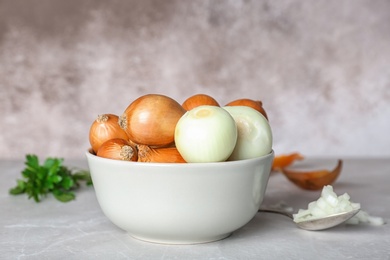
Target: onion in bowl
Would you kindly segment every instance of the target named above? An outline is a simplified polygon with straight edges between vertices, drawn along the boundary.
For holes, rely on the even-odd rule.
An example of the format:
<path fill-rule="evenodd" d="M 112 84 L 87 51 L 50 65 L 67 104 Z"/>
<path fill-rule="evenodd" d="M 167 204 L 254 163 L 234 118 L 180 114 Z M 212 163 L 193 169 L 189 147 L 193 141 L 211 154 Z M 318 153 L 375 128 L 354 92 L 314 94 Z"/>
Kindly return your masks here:
<path fill-rule="evenodd" d="M 236 145 L 232 153 L 229 158 L 229 160 L 238 160 L 254 158 L 263 156 L 271 152 L 273 140 L 271 128 L 267 119 L 258 111 L 248 106 L 225 106 L 222 108 L 229 112 L 234 119 L 236 123 L 238 131 L 238 136 Z"/>
<path fill-rule="evenodd" d="M 186 162 L 219 162 L 227 160 L 233 151 L 237 141 L 237 126 L 232 116 L 225 109 L 215 106 L 204 105 L 193 108 L 192 110 L 186 112 L 178 121 L 175 130 L 175 143 L 178 150 Z"/>

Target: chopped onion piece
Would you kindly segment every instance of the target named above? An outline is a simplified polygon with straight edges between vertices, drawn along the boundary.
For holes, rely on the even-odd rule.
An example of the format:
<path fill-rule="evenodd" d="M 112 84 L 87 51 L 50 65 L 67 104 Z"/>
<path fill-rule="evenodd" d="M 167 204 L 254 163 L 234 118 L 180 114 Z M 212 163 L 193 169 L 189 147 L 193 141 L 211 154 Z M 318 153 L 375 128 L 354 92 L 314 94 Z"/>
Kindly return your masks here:
<path fill-rule="evenodd" d="M 334 214 L 351 211 L 360 208 L 360 203 L 355 203 L 350 200 L 350 196 L 346 193 L 339 196 L 333 191 L 333 187 L 329 185 L 323 187 L 321 194 L 321 196 L 317 201 L 313 201 L 308 204 L 308 209 L 299 209 L 297 213 L 293 215 L 293 220 L 297 223 L 302 221 L 315 219 L 328 216 Z M 370 216 L 366 211 L 360 210 L 357 214 L 345 222 L 347 224 L 357 224 L 364 223 L 377 226 L 386 224 L 386 221 L 382 217 Z M 274 208 L 282 210 L 288 207 L 284 202 Z"/>
<path fill-rule="evenodd" d="M 328 203 L 327 202 L 324 198 L 325 197 L 320 197 L 317 201 L 317 207 L 325 211 L 326 211 L 328 207 Z"/>
<path fill-rule="evenodd" d="M 360 210 L 358 213 L 346 222 L 348 224 L 354 224 L 365 223 L 377 226 L 382 225 L 383 225 L 386 223 L 383 218 L 374 216 L 370 216 L 367 212 Z"/>
<path fill-rule="evenodd" d="M 360 203 L 354 203 L 349 200 L 350 196 L 346 193 L 340 196 L 339 196 L 333 191 L 333 187 L 331 185 L 327 185 L 322 188 L 321 197 L 317 201 L 309 202 L 307 210 L 299 210 L 297 214 L 293 214 L 294 220 L 296 223 L 304 221 L 328 216 L 334 214 L 345 212 L 360 208 Z"/>
<path fill-rule="evenodd" d="M 312 201 L 314 202 L 310 202 L 308 205 L 308 209 L 311 210 L 316 206 L 316 201 Z"/>

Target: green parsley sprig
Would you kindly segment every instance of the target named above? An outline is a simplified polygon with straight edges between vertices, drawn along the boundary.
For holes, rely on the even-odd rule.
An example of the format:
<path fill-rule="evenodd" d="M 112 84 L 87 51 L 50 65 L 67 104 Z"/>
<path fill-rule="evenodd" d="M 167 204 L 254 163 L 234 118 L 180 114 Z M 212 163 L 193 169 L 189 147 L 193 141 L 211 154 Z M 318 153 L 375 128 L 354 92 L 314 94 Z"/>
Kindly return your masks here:
<path fill-rule="evenodd" d="M 56 199 L 62 202 L 68 202 L 75 199 L 76 196 L 74 192 L 80 185 L 80 181 L 85 181 L 87 185 L 92 185 L 92 180 L 89 171 L 83 170 L 72 170 L 64 166 L 63 165 L 63 159 L 59 158 L 47 158 L 44 163 L 40 165 L 38 157 L 35 155 L 26 155 L 26 161 L 25 163 L 26 167 L 22 172 L 23 179 L 17 179 L 17 185 L 9 190 L 10 194 L 15 195 L 27 193 L 29 199 L 33 198 L 36 202 L 40 202 L 47 194 L 52 193 Z"/>

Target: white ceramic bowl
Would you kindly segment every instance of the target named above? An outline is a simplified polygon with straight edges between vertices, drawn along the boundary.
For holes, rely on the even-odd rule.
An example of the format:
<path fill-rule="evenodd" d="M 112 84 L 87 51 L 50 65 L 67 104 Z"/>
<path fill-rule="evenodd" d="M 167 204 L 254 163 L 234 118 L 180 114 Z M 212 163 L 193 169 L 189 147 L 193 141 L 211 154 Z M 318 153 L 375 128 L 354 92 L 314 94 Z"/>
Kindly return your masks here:
<path fill-rule="evenodd" d="M 174 244 L 186 244 L 210 242 L 222 239 L 226 237 L 249 222 L 256 214 L 263 200 L 268 181 L 274 153 L 258 158 L 246 160 L 214 163 L 190 163 L 186 164 L 156 163 L 146 163 L 130 162 L 107 159 L 95 156 L 88 151 L 86 154 L 98 202 L 104 214 L 116 225 L 136 238 L 151 242 Z"/>

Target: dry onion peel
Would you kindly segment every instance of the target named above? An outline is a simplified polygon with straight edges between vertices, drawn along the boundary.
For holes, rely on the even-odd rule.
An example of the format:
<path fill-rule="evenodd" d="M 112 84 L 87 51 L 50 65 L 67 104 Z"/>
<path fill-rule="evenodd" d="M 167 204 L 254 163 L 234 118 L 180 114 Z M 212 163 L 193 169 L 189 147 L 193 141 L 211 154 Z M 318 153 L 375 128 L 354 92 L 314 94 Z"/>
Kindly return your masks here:
<path fill-rule="evenodd" d="M 338 160 L 337 166 L 331 171 L 327 170 L 305 171 L 300 171 L 292 170 L 285 168 L 280 169 L 282 172 L 288 179 L 301 188 L 307 190 L 318 190 L 322 189 L 325 185 L 329 185 L 333 183 L 338 177 L 342 169 L 343 160 Z"/>
<path fill-rule="evenodd" d="M 272 171 L 277 171 L 289 166 L 293 163 L 298 160 L 303 160 L 304 158 L 304 156 L 299 153 L 291 153 L 289 154 L 284 154 L 275 156 L 272 167 Z"/>

